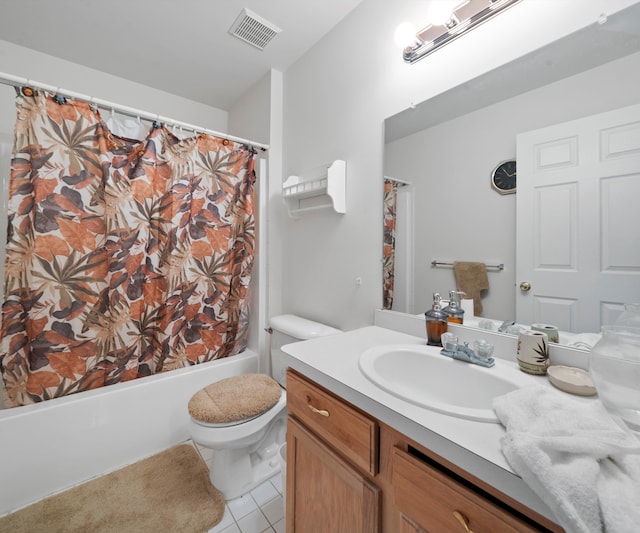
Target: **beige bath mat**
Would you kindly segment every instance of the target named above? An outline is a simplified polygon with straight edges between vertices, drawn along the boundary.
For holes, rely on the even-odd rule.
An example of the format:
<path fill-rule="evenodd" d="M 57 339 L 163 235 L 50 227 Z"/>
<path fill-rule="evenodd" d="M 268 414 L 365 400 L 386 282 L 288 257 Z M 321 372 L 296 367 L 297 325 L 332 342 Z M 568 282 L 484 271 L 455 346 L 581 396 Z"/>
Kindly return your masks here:
<path fill-rule="evenodd" d="M 146 533 L 170 532 L 189 533 L 206 532 L 220 521 L 224 512 L 224 501 L 220 492 L 210 484 L 207 467 L 192 445 L 184 444 L 170 449 L 109 474 L 90 481 L 59 494 L 52 496 L 0 519 L 0 532 L 5 533 Z"/>

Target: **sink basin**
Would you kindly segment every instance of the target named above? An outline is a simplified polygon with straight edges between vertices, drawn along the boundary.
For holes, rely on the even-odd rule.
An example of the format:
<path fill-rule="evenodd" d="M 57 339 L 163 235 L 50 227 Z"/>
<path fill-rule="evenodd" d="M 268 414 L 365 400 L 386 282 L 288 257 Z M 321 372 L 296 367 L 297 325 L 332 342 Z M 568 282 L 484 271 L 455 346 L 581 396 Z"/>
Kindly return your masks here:
<path fill-rule="evenodd" d="M 426 408 L 457 417 L 486 422 L 499 422 L 492 408 L 492 403 L 494 398 L 521 387 L 532 384 L 531 377 L 521 372 L 518 368 L 498 359 L 493 367 L 487 368 L 450 358 L 439 354 L 440 348 L 423 345 L 408 344 L 374 347 L 362 353 L 359 360 L 359 369 L 375 385 L 401 399 Z"/>

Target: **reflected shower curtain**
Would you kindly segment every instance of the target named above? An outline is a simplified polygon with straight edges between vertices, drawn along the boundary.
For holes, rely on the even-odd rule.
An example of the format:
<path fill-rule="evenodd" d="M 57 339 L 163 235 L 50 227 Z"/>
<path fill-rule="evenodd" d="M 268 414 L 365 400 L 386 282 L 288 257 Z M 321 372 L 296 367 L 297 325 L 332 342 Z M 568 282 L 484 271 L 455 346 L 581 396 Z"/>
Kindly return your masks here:
<path fill-rule="evenodd" d="M 397 202 L 397 192 L 398 186 L 396 181 L 384 178 L 384 185 L 383 208 L 383 309 L 392 310 L 393 301 L 395 258 L 395 244 L 396 224 Z"/>
<path fill-rule="evenodd" d="M 56 98 L 41 92 L 31 97 L 18 96 L 10 191 L 0 364 L 5 385 L 4 406 L 23 405 L 232 355 L 246 348 L 248 291 L 254 254 L 253 188 L 254 180 L 254 149 L 205 134 L 181 140 L 163 126 L 154 128 L 142 142 L 113 136 L 98 113 L 86 103 Z"/>

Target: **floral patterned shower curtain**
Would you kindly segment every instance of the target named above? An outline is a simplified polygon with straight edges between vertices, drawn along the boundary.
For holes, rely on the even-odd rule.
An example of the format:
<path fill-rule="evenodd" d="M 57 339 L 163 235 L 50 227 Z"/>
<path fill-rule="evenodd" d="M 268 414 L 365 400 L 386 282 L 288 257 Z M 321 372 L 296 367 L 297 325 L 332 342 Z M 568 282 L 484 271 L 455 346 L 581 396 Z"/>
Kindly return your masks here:
<path fill-rule="evenodd" d="M 398 186 L 396 181 L 385 178 L 384 183 L 383 212 L 383 309 L 392 310 L 393 300 L 395 261 L 395 246 L 396 224 L 397 202 L 397 192 Z"/>
<path fill-rule="evenodd" d="M 254 218 L 253 213 L 254 149 L 205 134 L 181 140 L 163 126 L 152 129 L 146 139 L 139 141 L 113 136 L 98 112 L 82 101 L 62 100 L 41 92 L 18 98 L 11 180 L 0 354 L 0 365 L 5 385 L 4 406 L 23 405 L 232 355 L 246 347 L 249 286 L 254 254 Z"/>

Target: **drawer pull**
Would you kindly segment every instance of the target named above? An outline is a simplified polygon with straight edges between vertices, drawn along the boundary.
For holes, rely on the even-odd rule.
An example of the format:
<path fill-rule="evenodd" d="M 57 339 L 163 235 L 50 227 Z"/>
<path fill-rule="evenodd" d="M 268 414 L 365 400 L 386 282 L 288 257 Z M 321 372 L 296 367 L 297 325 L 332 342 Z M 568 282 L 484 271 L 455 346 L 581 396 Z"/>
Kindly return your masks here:
<path fill-rule="evenodd" d="M 319 409 L 315 407 L 314 407 L 309 401 L 308 406 L 312 412 L 318 414 L 322 416 L 329 417 L 330 415 L 329 411 L 325 409 Z"/>
<path fill-rule="evenodd" d="M 458 511 L 453 511 L 453 515 L 456 519 L 464 528 L 467 533 L 473 533 L 473 531 L 469 528 L 468 524 L 468 520 L 465 515 L 464 515 Z"/>

